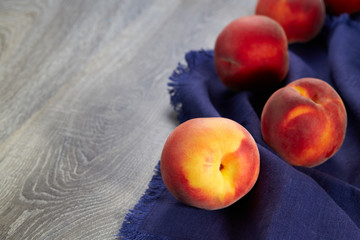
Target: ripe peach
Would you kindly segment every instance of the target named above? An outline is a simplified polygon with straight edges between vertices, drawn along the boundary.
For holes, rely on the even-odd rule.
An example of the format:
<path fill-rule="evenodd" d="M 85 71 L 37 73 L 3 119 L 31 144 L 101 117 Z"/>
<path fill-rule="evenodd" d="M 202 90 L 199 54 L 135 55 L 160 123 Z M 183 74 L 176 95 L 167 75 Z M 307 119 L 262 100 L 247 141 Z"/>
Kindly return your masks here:
<path fill-rule="evenodd" d="M 326 14 L 325 13 L 325 6 L 323 0 L 258 0 L 256 7 L 255 14 L 264 15 L 275 19 L 285 30 L 289 43 L 300 42 L 307 42 L 316 36 L 320 31 L 324 23 Z"/>
<path fill-rule="evenodd" d="M 341 98 L 333 88 L 324 81 L 313 78 L 302 78 L 291 83 L 273 93 L 264 106 L 261 118 L 261 129 L 264 141 L 288 162 L 293 165 L 311 167 L 316 166 L 324 162 L 336 153 L 340 148 L 343 142 L 345 135 L 347 123 L 347 116 L 345 108 Z"/>
<path fill-rule="evenodd" d="M 347 13 L 350 14 L 355 13 L 360 11 L 360 0 L 324 0 L 325 5 L 328 12 L 335 15 L 339 15 L 343 13 Z"/>
<path fill-rule="evenodd" d="M 203 209 L 212 210 L 224 208 L 234 203 L 250 191 L 257 180 L 259 173 L 259 152 L 256 144 L 250 133 L 243 127 L 235 121 L 225 118 L 217 117 L 219 118 L 197 118 L 186 121 L 177 127 L 169 136 L 164 145 L 161 157 L 160 167 L 163 180 L 167 188 L 175 198 L 186 204 Z"/>
<path fill-rule="evenodd" d="M 261 89 L 265 87 L 272 86 L 282 81 L 288 73 L 289 63 L 287 38 L 284 31 L 278 23 L 270 18 L 263 16 L 252 15 L 238 18 L 229 23 L 220 33 L 217 38 L 215 43 L 214 52 L 215 67 L 218 75 L 223 84 L 234 90 Z"/>

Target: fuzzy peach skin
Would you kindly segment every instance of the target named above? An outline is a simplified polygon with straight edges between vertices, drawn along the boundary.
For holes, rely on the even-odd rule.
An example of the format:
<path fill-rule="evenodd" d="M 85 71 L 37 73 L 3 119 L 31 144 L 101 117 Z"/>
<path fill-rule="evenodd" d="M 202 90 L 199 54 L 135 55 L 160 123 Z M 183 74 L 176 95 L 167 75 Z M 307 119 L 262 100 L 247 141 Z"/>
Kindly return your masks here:
<path fill-rule="evenodd" d="M 285 33 L 281 26 L 275 21 L 268 17 L 252 15 L 238 18 L 227 24 L 217 37 L 214 49 L 214 58 L 216 71 L 223 84 L 234 90 L 262 89 L 271 86 L 275 85 L 283 80 L 287 74 L 289 66 L 288 45 Z"/>
<path fill-rule="evenodd" d="M 324 0 L 325 5 L 328 12 L 335 15 L 339 15 L 343 13 L 354 14 L 352 13 L 360 12 L 360 0 Z"/>
<path fill-rule="evenodd" d="M 273 93 L 264 106 L 261 118 L 261 129 L 264 141 L 271 147 L 290 164 L 298 166 L 313 167 L 321 164 L 331 157 L 340 149 L 345 137 L 347 122 L 347 115 L 345 107 L 341 98 L 333 88 L 327 82 L 313 78 L 302 78 L 291 83 Z"/>
<path fill-rule="evenodd" d="M 259 152 L 256 144 L 250 133 L 243 127 L 235 121 L 225 118 L 197 118 L 186 121 L 177 127 L 168 137 L 163 148 L 160 164 L 161 174 L 164 182 L 168 190 L 180 201 L 188 205 L 203 209 L 212 210 L 224 208 L 232 204 L 248 193 L 252 188 L 257 180 L 259 173 Z"/>
<path fill-rule="evenodd" d="M 272 18 L 278 22 L 285 30 L 289 43 L 300 42 L 306 42 L 314 38 L 320 31 L 324 23 L 326 14 L 325 11 L 325 6 L 323 0 L 258 0 L 256 7 L 255 13 L 259 15 L 264 15 Z"/>

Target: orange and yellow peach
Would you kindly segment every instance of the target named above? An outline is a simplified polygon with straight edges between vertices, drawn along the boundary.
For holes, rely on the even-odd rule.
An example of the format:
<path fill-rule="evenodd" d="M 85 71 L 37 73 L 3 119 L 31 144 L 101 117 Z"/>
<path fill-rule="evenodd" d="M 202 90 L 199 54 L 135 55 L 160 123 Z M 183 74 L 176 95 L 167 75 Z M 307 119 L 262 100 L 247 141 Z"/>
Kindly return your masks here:
<path fill-rule="evenodd" d="M 352 14 L 358 12 L 360 12 L 360 0 L 324 0 L 325 6 L 326 6 L 326 10 L 331 14 L 338 15 L 345 13 Z"/>
<path fill-rule="evenodd" d="M 256 7 L 255 13 L 259 15 L 264 15 L 272 18 L 278 22 L 285 30 L 289 43 L 300 42 L 306 42 L 314 38 L 320 31 L 324 23 L 326 14 L 325 13 L 325 6 L 323 0 L 258 0 Z"/>
<path fill-rule="evenodd" d="M 264 16 L 251 15 L 238 18 L 227 24 L 217 37 L 214 49 L 214 57 L 216 72 L 223 84 L 234 90 L 262 89 L 271 86 L 273 86 L 284 80 L 288 72 L 289 63 L 288 50 L 288 45 L 285 33 L 281 26 L 271 18 Z"/>
<path fill-rule="evenodd" d="M 167 139 L 164 145 L 161 157 L 160 166 L 162 178 L 167 188 L 175 198 L 184 203 L 195 207 L 210 210 L 220 209 L 229 206 L 247 194 L 252 188 L 257 180 L 259 173 L 259 152 L 256 144 L 250 133 L 243 127 L 235 121 L 225 118 L 218 117 L 216 118 L 197 118 L 189 120 L 177 126 Z"/>
<path fill-rule="evenodd" d="M 271 95 L 264 106 L 261 118 L 261 129 L 264 141 L 290 164 L 298 166 L 313 167 L 323 163 L 337 152 L 341 147 L 345 137 L 347 122 L 347 116 L 345 107 L 341 98 L 333 88 L 327 82 L 313 78 L 303 78 L 295 81 L 278 90 Z"/>

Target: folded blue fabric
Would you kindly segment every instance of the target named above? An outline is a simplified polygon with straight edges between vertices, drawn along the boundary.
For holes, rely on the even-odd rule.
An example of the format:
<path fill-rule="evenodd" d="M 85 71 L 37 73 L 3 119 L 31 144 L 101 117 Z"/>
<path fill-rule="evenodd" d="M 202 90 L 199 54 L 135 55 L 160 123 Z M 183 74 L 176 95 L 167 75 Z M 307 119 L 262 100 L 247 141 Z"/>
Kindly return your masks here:
<path fill-rule="evenodd" d="M 348 124 L 346 136 L 343 146 L 331 159 L 319 166 L 311 169 L 291 166 L 281 159 L 262 139 L 260 125 L 260 117 L 263 105 L 275 88 L 262 93 L 249 91 L 232 92 L 221 84 L 215 72 L 213 54 L 211 50 L 192 51 L 186 54 L 186 65 L 180 64 L 171 77 L 169 85 L 172 104 L 179 115 L 179 122 L 198 117 L 224 117 L 232 119 L 243 125 L 253 136 L 259 148 L 261 159 L 260 175 L 253 189 L 243 198 L 231 206 L 222 210 L 208 211 L 187 206 L 177 201 L 167 190 L 163 184 L 158 166 L 146 192 L 135 207 L 127 216 L 119 235 L 125 239 L 204 239 L 208 240 L 231 239 L 360 239 L 360 124 L 360 41 L 360 14 L 350 16 L 345 14 L 338 17 L 328 17 L 321 33 L 315 40 L 304 44 L 293 44 L 289 46 L 290 68 L 286 80 L 282 85 L 303 77 L 313 77 L 322 79 L 334 87 L 344 101 L 348 116 Z"/>

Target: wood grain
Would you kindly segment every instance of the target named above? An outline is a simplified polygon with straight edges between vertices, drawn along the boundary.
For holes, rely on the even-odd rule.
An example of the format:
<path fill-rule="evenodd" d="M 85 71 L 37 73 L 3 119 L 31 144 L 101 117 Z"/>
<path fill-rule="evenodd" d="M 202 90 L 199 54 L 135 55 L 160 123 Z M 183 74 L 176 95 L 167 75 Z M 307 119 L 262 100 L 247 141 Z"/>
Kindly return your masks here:
<path fill-rule="evenodd" d="M 0 223 L 0 239 L 115 239 L 127 212 L 134 206 L 145 190 L 160 157 L 162 146 L 167 136 L 177 124 L 174 113 L 170 105 L 167 90 L 168 78 L 179 61 L 183 62 L 184 55 L 188 50 L 211 49 L 218 33 L 226 23 L 239 16 L 252 14 L 255 1 L 215 0 L 126 0 L 84 1 L 1 0 L 0 5 Z"/>

